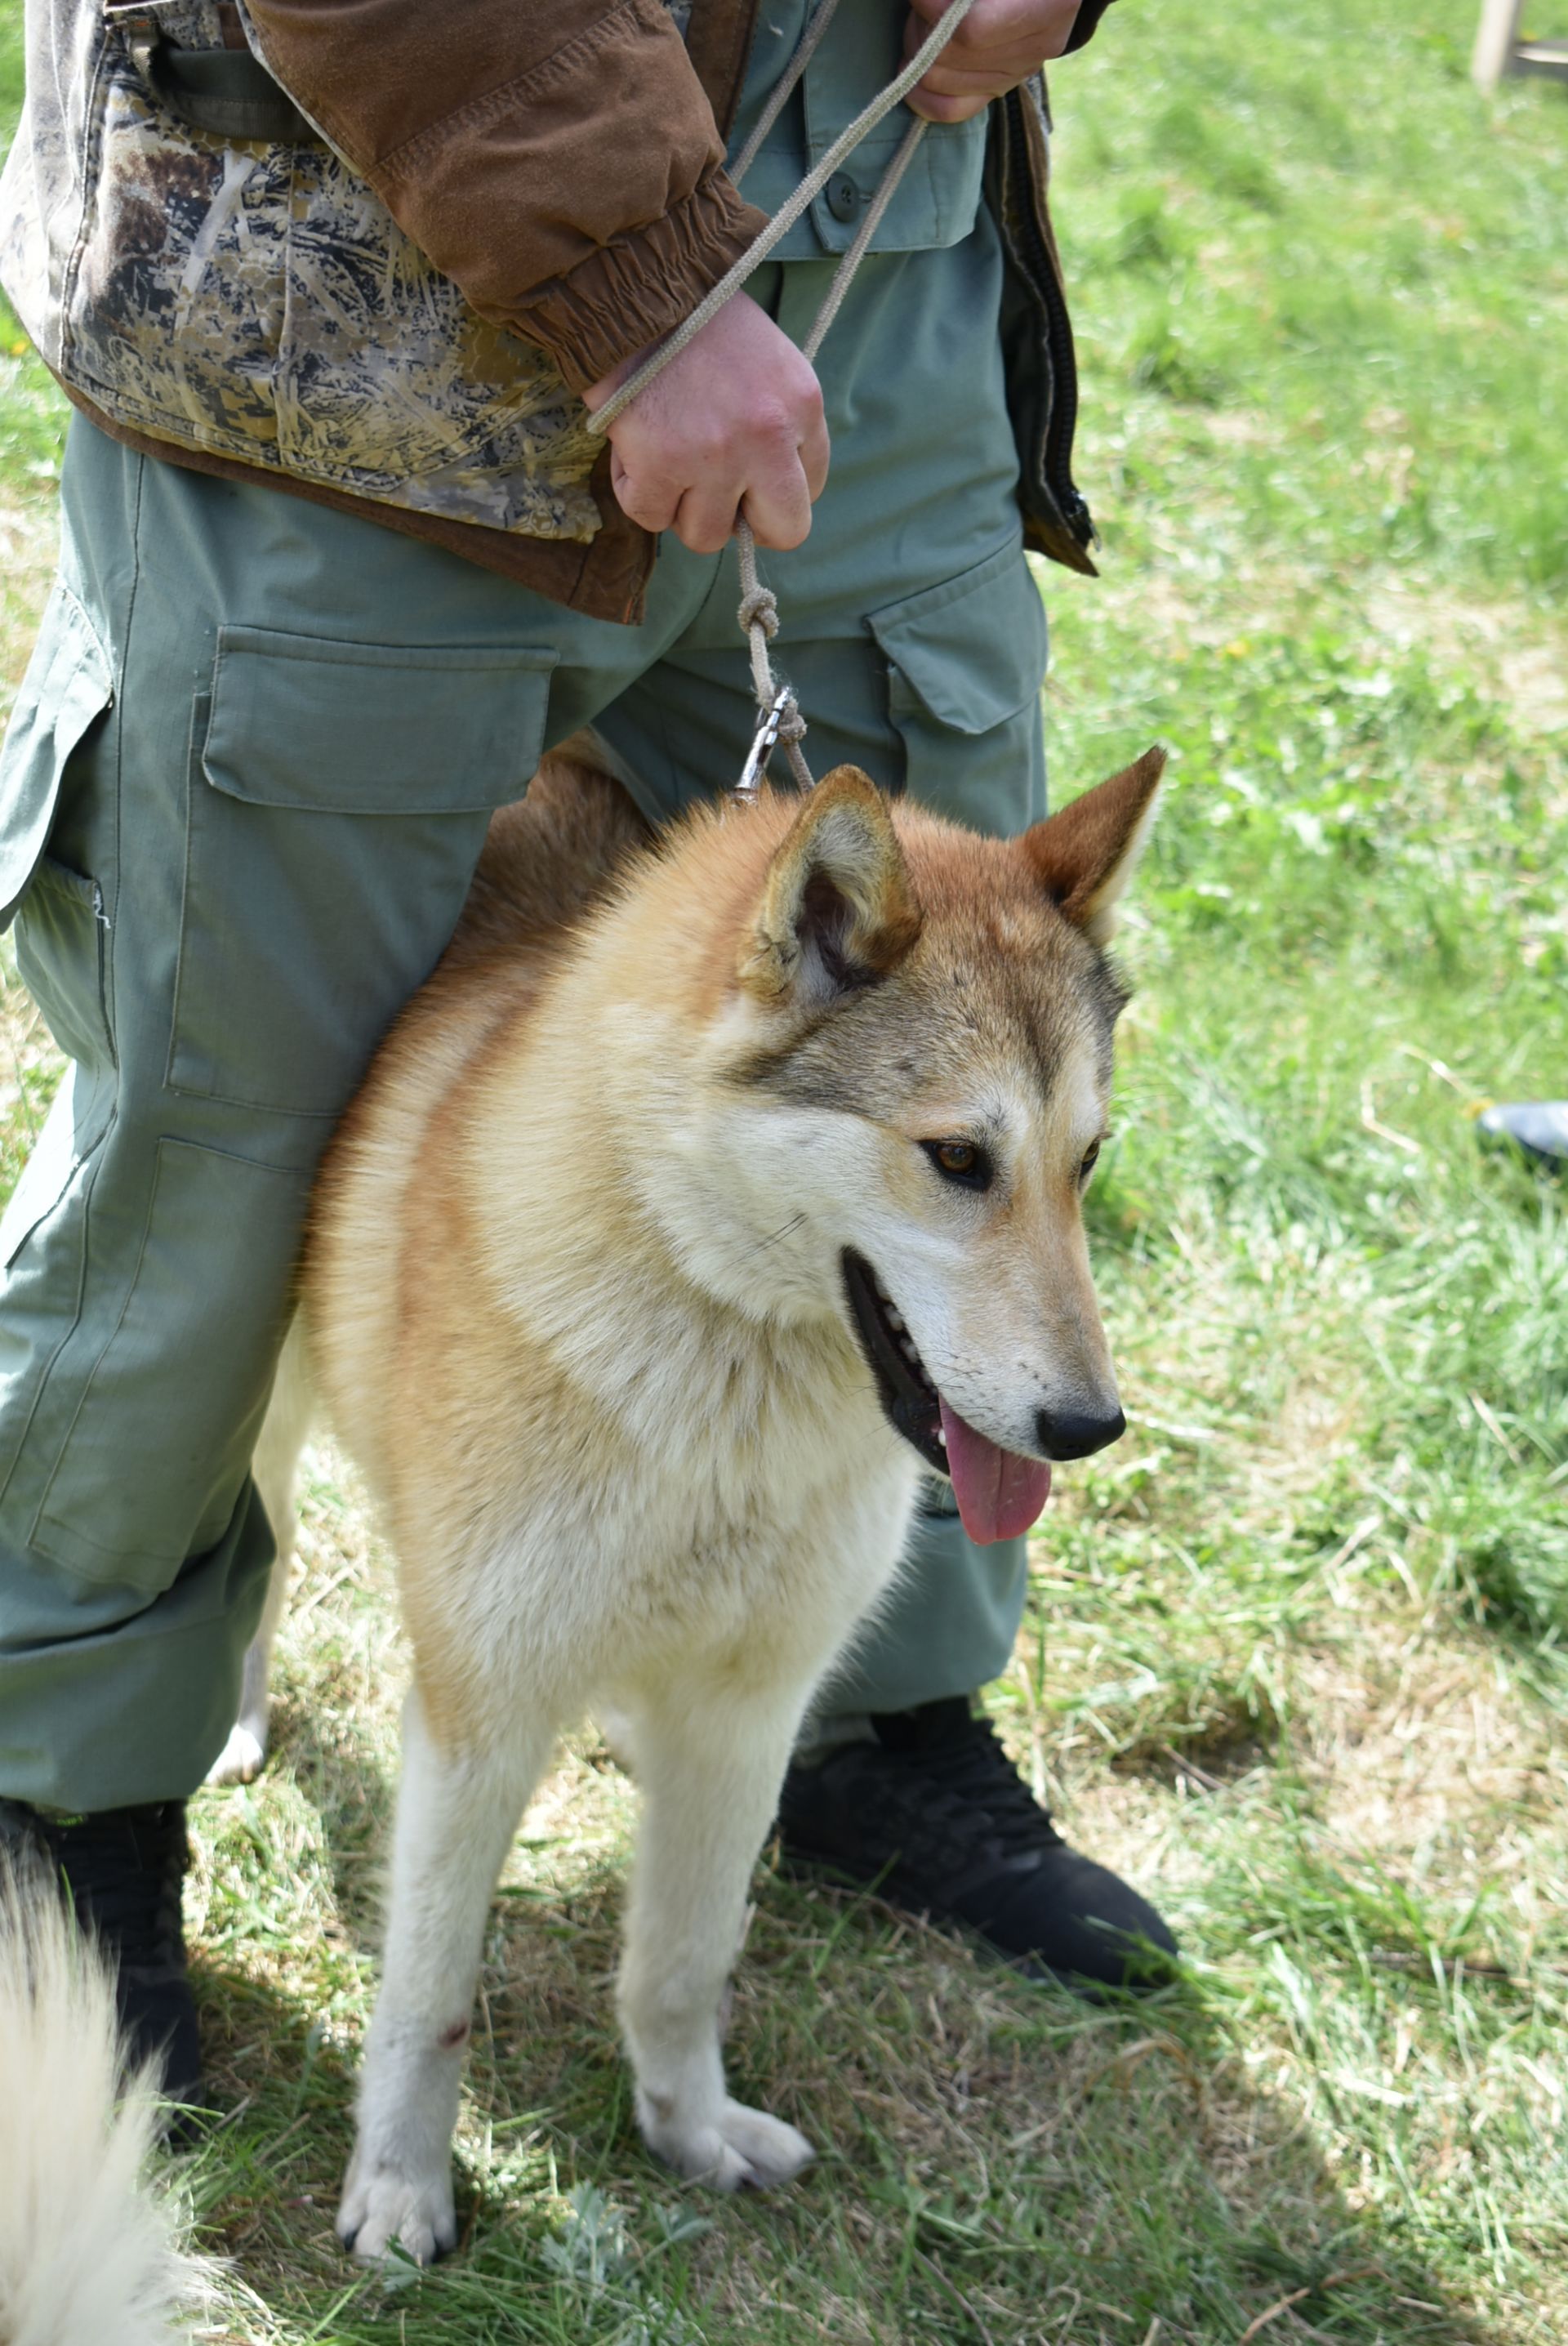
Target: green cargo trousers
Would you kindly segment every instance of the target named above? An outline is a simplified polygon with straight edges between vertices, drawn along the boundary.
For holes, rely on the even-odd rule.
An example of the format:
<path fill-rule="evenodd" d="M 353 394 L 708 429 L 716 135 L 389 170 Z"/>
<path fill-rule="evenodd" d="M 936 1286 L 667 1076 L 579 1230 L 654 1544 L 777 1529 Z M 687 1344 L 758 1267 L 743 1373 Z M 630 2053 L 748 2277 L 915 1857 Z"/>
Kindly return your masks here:
<path fill-rule="evenodd" d="M 754 722 L 733 556 L 698 558 L 667 542 L 640 627 L 587 620 L 442 551 L 359 517 L 137 457 L 78 419 L 64 466 L 62 564 L 0 766 L 0 907 L 15 906 L 18 964 L 71 1066 L 0 1232 L 0 1794 L 74 1811 L 178 1796 L 197 1785 L 225 1739 L 276 1543 L 248 1473 L 290 1307 L 291 1276 L 314 1166 L 390 1020 L 430 972 L 455 924 L 492 809 L 523 793 L 542 750 L 591 723 L 650 819 L 734 781 Z M 1000 254 L 987 216 L 956 247 L 872 257 L 824 355 L 834 474 L 805 546 L 764 559 L 783 615 L 779 654 L 807 715 L 815 771 L 844 760 L 980 829 L 1012 831 L 1043 811 L 1043 607 L 1023 553 L 997 332 Z M 974 1688 L 1005 1665 L 1023 1597 L 1023 1544 L 975 1549 L 934 1484 L 900 1599 L 843 1671 L 828 1709 L 887 1709 Z M 824 260 L 777 266 L 760 290 L 787 332 L 803 333 L 831 265 Z"/>

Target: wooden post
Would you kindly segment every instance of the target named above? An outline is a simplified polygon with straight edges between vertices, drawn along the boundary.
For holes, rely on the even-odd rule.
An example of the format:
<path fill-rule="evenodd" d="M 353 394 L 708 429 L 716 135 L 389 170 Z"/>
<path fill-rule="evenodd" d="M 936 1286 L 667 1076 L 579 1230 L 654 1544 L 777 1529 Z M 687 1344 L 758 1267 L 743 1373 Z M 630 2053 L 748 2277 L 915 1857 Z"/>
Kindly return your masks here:
<path fill-rule="evenodd" d="M 1472 78 L 1481 90 L 1490 92 L 1511 68 L 1524 0 L 1482 0 L 1471 65 Z"/>
<path fill-rule="evenodd" d="M 1481 90 L 1490 93 L 1505 75 L 1532 73 L 1568 76 L 1568 40 L 1520 41 L 1518 26 L 1524 12 L 1524 0 L 1482 0 L 1471 65 L 1472 78 Z"/>

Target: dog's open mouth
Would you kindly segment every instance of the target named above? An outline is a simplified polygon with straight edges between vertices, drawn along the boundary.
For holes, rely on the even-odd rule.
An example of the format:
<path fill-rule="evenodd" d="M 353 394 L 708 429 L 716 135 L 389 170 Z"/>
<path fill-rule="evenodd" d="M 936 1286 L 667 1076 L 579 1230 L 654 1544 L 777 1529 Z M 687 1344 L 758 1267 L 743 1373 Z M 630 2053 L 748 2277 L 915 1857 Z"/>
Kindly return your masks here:
<path fill-rule="evenodd" d="M 1019 1535 L 1037 1520 L 1050 1494 L 1050 1464 L 1004 1449 L 970 1425 L 942 1396 L 927 1372 L 904 1322 L 870 1263 L 849 1249 L 841 1257 L 845 1290 L 851 1316 L 890 1422 L 933 1471 L 952 1480 L 963 1525 L 970 1537 L 982 1544 Z"/>

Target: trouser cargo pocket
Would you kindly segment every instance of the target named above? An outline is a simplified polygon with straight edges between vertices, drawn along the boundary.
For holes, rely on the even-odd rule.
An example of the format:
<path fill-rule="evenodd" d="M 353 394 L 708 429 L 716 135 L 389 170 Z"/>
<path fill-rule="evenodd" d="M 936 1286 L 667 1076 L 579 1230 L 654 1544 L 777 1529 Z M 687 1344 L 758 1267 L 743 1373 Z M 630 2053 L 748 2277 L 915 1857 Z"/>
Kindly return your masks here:
<path fill-rule="evenodd" d="M 211 691 L 196 700 L 189 765 L 186 864 L 168 1082 L 174 1091 L 263 1110 L 331 1117 L 342 1112 L 381 1035 L 448 944 L 493 809 L 524 794 L 542 751 L 555 653 L 520 647 L 431 648 L 351 644 L 228 626 L 220 629 Z"/>
<path fill-rule="evenodd" d="M 911 797 L 937 805 L 943 814 L 982 831 L 1012 835 L 1044 813 L 1044 770 L 1041 699 L 1047 658 L 1044 605 L 1020 543 L 1014 542 L 955 577 L 871 614 L 868 625 L 889 663 L 889 709 L 906 751 L 906 788 Z"/>

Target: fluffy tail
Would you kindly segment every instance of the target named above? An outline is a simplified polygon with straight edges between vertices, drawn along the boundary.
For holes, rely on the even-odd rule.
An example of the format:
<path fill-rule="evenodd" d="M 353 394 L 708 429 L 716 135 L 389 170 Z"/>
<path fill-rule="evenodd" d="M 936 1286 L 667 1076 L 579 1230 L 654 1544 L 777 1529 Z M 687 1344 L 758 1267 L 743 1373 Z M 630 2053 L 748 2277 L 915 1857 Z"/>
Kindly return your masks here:
<path fill-rule="evenodd" d="M 159 2129 L 158 2094 L 147 2071 L 127 2074 L 108 1973 L 100 1955 L 79 1933 L 48 1882 L 0 1864 L 0 2341 L 6 2346 L 166 2346 L 184 2333 L 176 2309 L 193 2295 L 201 2268 L 179 2249 L 173 2209 L 141 2180 Z"/>

